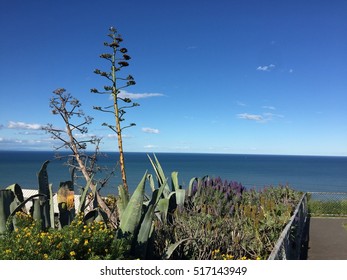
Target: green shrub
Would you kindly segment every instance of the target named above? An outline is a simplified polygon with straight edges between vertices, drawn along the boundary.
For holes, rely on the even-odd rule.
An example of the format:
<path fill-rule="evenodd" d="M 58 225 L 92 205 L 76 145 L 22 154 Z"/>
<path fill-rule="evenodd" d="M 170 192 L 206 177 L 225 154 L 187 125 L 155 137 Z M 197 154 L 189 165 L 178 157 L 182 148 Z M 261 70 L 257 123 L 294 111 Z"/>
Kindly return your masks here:
<path fill-rule="evenodd" d="M 56 260 L 62 260 L 79 259 L 83 260 L 94 259 L 124 259 L 130 248 L 125 239 L 119 240 L 115 238 L 115 232 L 109 228 L 102 222 L 95 222 L 88 224 L 83 223 L 83 215 L 78 215 L 71 225 L 65 227 L 60 230 L 54 229 L 43 231 L 39 223 L 33 220 L 31 216 L 19 212 L 15 217 L 17 221 L 17 229 L 11 232 L 9 231 L 0 237 L 0 259 L 15 260 L 43 260 L 47 259 Z"/>
<path fill-rule="evenodd" d="M 266 259 L 271 252 L 282 231 L 290 219 L 297 204 L 303 194 L 282 186 L 266 188 L 260 191 L 253 190 L 247 191 L 241 188 L 233 188 L 233 192 L 228 189 L 227 185 L 231 186 L 236 184 L 225 184 L 215 189 L 215 184 L 206 183 L 199 186 L 205 190 L 196 190 L 197 198 L 192 198 L 190 203 L 182 210 L 176 211 L 172 218 L 172 223 L 166 225 L 161 223 L 156 224 L 154 235 L 155 249 L 153 258 L 163 255 L 168 245 L 186 239 L 174 252 L 170 258 L 174 259 Z"/>
<path fill-rule="evenodd" d="M 282 231 L 290 219 L 297 204 L 303 194 L 284 186 L 263 188 L 263 190 L 247 190 L 240 184 L 233 182 L 224 182 L 219 179 L 212 179 L 206 178 L 197 182 L 188 193 L 183 207 L 177 207 L 174 212 L 170 212 L 167 220 L 161 220 L 159 215 L 154 218 L 153 234 L 149 240 L 151 247 L 146 258 L 155 259 L 162 259 L 168 251 L 172 252 L 172 243 L 177 245 L 169 258 L 174 259 L 204 260 L 211 259 L 267 259 Z M 59 260 L 79 259 L 83 260 L 94 259 L 132 259 L 131 252 L 131 240 L 126 238 L 120 238 L 115 229 L 108 226 L 103 222 L 84 223 L 82 214 L 76 216 L 71 224 L 60 229 L 52 229 L 42 230 L 40 223 L 33 220 L 30 215 L 19 212 L 15 215 L 16 229 L 12 231 L 6 231 L 0 238 L 0 259 L 26 260 L 42 260 L 46 259 Z M 108 201 L 108 205 L 115 205 L 115 201 L 111 196 Z"/>

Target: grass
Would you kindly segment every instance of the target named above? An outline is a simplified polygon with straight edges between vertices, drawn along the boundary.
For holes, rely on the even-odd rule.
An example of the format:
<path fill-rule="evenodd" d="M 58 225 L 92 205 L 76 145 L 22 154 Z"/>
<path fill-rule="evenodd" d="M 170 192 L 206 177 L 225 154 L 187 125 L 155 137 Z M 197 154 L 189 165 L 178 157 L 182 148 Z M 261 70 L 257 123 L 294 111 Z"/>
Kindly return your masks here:
<path fill-rule="evenodd" d="M 347 216 L 347 200 L 324 201 L 321 200 L 309 200 L 308 204 L 308 208 L 309 212 L 312 216 Z"/>

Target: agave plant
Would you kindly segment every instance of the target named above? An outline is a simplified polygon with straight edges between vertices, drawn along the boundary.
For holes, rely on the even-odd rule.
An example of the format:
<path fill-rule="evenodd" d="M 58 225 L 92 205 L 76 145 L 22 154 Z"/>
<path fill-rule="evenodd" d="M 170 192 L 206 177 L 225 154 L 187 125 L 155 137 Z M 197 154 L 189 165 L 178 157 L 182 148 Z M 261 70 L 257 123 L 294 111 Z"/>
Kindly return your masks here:
<path fill-rule="evenodd" d="M 46 227 L 54 226 L 54 218 L 52 194 L 52 186 L 48 184 L 47 166 L 50 161 L 45 161 L 38 174 L 39 190 L 38 194 L 33 195 L 24 200 L 22 188 L 17 184 L 12 184 L 5 189 L 0 191 L 0 233 L 4 233 L 6 229 L 13 230 L 16 226 L 16 222 L 14 216 L 15 212 L 21 211 L 26 212 L 25 204 L 31 200 L 33 205 L 31 211 L 34 219 L 41 220 L 43 226 Z"/>
<path fill-rule="evenodd" d="M 165 185 L 163 184 L 160 188 L 156 189 L 152 192 L 151 200 L 145 201 L 145 188 L 147 176 L 147 170 L 134 192 L 130 198 L 123 186 L 119 186 L 119 198 L 118 205 L 120 216 L 120 223 L 118 233 L 118 238 L 130 238 L 132 241 L 132 253 L 137 256 L 144 257 L 146 256 L 148 244 L 153 231 L 155 214 L 155 210 L 163 193 Z"/>
<path fill-rule="evenodd" d="M 162 222 L 166 222 L 168 218 L 168 213 L 172 214 L 177 208 L 181 208 L 184 206 L 186 194 L 186 190 L 181 187 L 178 182 L 178 172 L 175 171 L 171 173 L 171 190 L 168 182 L 168 178 L 166 177 L 162 167 L 161 167 L 160 163 L 155 155 L 153 155 L 154 159 L 152 159 L 148 154 L 148 157 L 151 163 L 156 175 L 158 183 L 158 188 L 163 187 L 162 197 L 159 198 L 158 205 L 158 209 Z M 150 176 L 150 183 L 152 191 L 156 190 L 155 189 L 154 180 Z"/>
<path fill-rule="evenodd" d="M 130 238 L 132 241 L 132 252 L 134 256 L 146 258 L 151 239 L 154 228 L 155 221 L 158 217 L 160 223 L 167 223 L 168 213 L 173 213 L 178 207 L 183 207 L 185 200 L 185 190 L 181 188 L 178 183 L 178 172 L 172 172 L 171 177 L 171 191 L 164 172 L 156 156 L 154 154 L 154 160 L 148 156 L 156 174 L 158 185 L 156 188 L 154 181 L 153 176 L 146 171 L 140 182 L 131 197 L 123 186 L 119 186 L 119 196 L 117 203 L 120 220 L 120 224 L 118 232 L 118 238 Z M 184 239 L 172 244 L 170 244 L 162 257 L 165 259 L 170 257 L 173 252 L 180 244 L 189 239 Z M 146 181 L 149 181 L 150 187 L 152 192 L 150 198 L 146 196 L 145 191 Z"/>

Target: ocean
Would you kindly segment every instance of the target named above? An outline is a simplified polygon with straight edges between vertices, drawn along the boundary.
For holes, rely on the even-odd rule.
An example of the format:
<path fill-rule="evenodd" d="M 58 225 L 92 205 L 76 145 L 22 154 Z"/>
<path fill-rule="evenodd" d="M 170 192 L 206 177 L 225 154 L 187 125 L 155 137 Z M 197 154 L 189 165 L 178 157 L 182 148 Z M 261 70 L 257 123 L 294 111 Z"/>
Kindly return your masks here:
<path fill-rule="evenodd" d="M 347 157 L 315 156 L 257 155 L 211 154 L 174 153 L 157 153 L 156 155 L 168 178 L 174 170 L 178 172 L 179 182 L 183 187 L 188 186 L 190 179 L 194 177 L 202 177 L 206 175 L 213 177 L 220 177 L 224 180 L 241 182 L 247 189 L 254 188 L 261 188 L 269 186 L 287 185 L 294 189 L 306 192 L 347 192 Z M 57 191 L 60 182 L 70 180 L 69 170 L 62 160 L 54 159 L 55 152 L 0 151 L 0 188 L 4 188 L 14 183 L 18 183 L 22 188 L 37 189 L 37 174 L 44 161 L 49 160 L 48 171 L 49 180 L 53 185 L 53 190 Z M 155 176 L 154 172 L 146 153 L 125 153 L 126 166 L 129 189 L 133 191 L 140 181 L 146 170 Z M 100 157 L 98 162 L 99 166 L 105 166 L 111 169 L 116 168 L 116 173 L 100 191 L 102 195 L 119 193 L 117 187 L 121 182 L 121 177 L 117 165 L 118 153 L 108 153 Z M 102 178 L 107 177 L 108 173 L 104 171 L 96 176 Z M 146 192 L 150 192 L 149 185 Z"/>

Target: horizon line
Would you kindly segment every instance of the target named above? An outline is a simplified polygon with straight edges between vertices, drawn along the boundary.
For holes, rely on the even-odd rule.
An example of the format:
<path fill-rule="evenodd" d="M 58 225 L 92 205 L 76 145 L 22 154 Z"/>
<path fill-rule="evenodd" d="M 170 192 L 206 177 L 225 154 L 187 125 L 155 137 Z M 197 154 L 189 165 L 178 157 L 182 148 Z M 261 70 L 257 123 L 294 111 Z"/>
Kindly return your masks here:
<path fill-rule="evenodd" d="M 249 155 L 270 156 L 301 156 L 324 157 L 347 157 L 347 153 L 346 155 L 342 155 L 320 154 L 290 154 L 268 153 L 237 153 L 215 152 L 198 152 L 190 151 L 192 152 L 182 151 L 160 151 L 156 152 L 152 151 L 153 152 L 139 151 L 124 151 L 125 155 L 127 153 L 132 153 L 155 154 L 193 154 L 216 155 L 236 155 L 245 156 Z M 49 150 L 37 150 L 33 149 L 13 150 L 4 150 L 0 148 L 0 152 L 47 152 L 66 153 L 70 153 L 69 151 Z M 107 150 L 99 153 L 119 153 L 119 151 L 115 151 Z M 85 151 L 88 153 L 93 153 L 93 151 Z"/>

